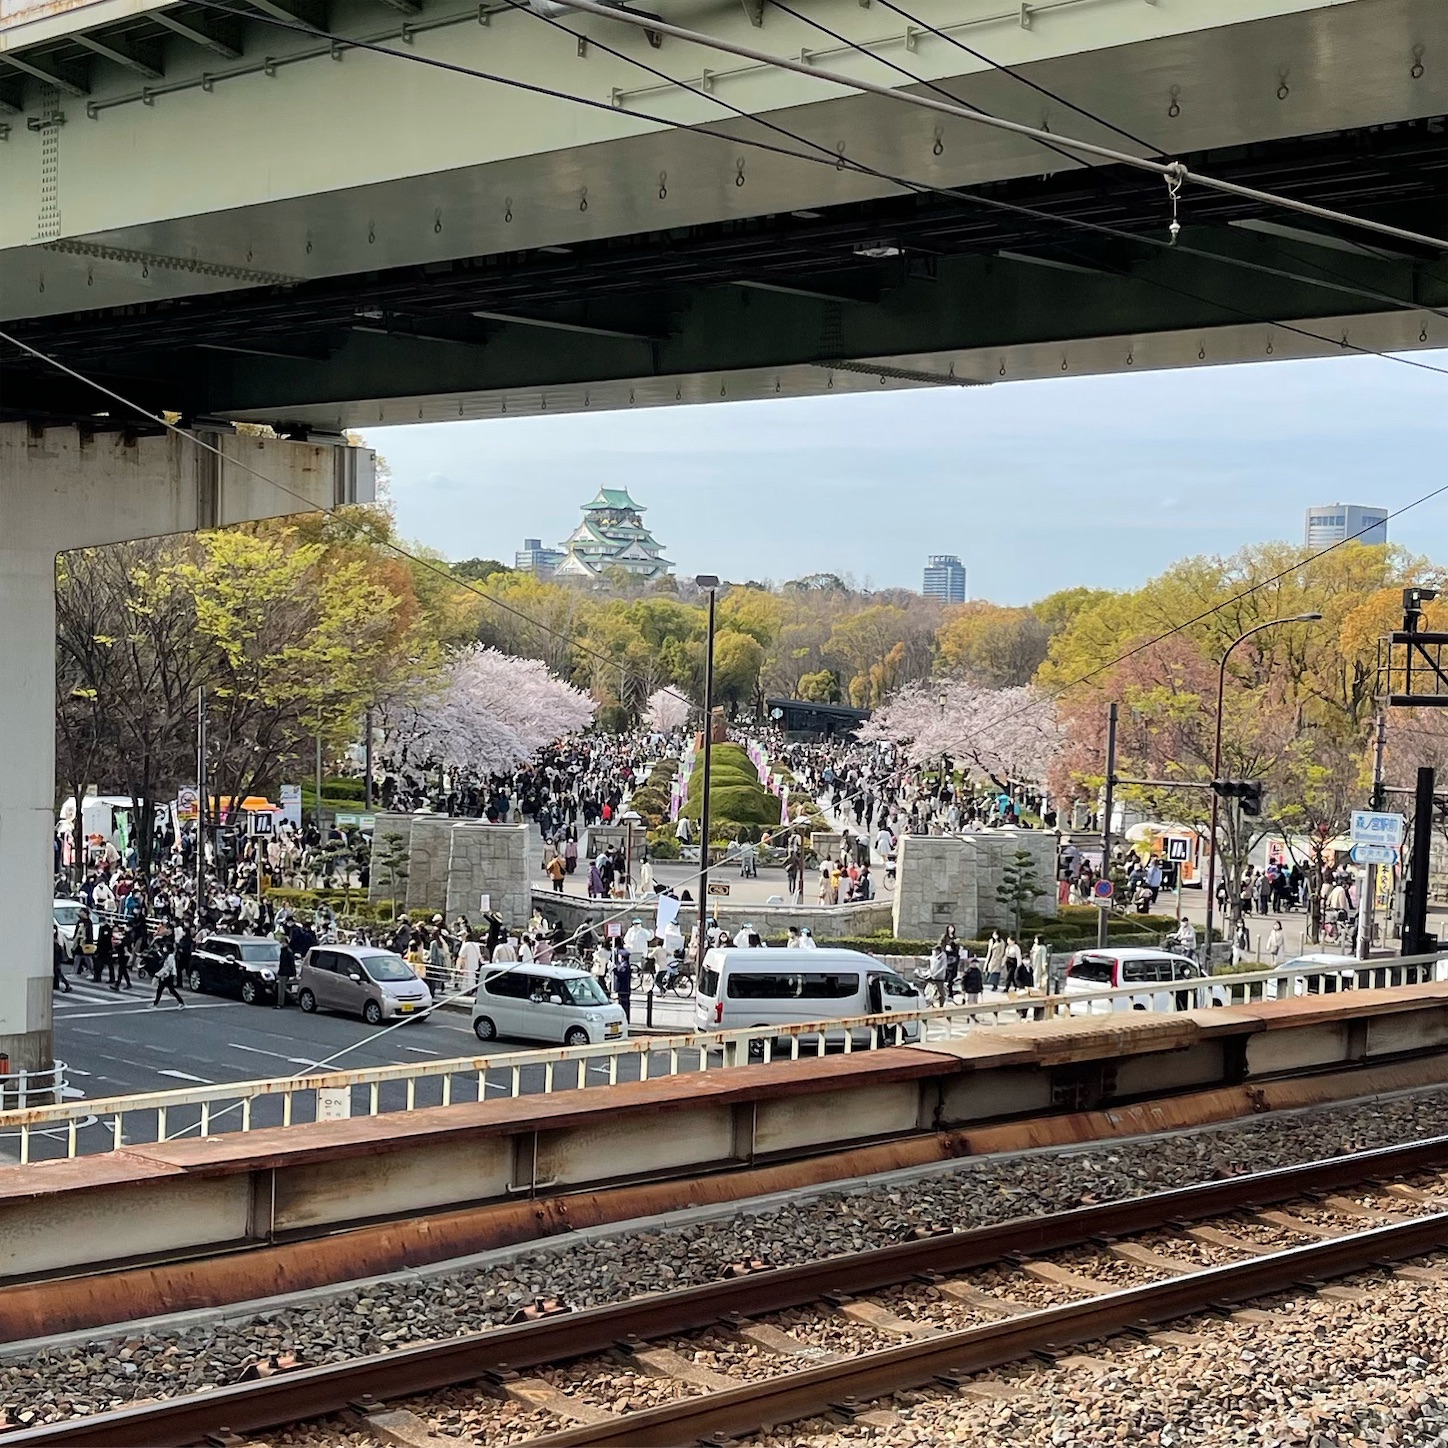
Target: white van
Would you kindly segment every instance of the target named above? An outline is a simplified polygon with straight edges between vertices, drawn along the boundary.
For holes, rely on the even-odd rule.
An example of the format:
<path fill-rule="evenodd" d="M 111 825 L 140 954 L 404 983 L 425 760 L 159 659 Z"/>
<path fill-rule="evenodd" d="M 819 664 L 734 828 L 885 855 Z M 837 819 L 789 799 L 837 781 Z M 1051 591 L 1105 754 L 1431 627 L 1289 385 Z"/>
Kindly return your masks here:
<path fill-rule="evenodd" d="M 482 968 L 472 1013 L 473 1030 L 480 1041 L 489 1042 L 499 1037 L 545 1041 L 568 1046 L 596 1045 L 628 1038 L 628 1026 L 622 1007 L 611 1001 L 591 974 L 575 968 L 551 964 L 526 963 L 495 970 Z"/>
<path fill-rule="evenodd" d="M 1071 1014 L 1134 1010 L 1167 1011 L 1193 1009 L 1230 1003 L 1225 977 L 1207 977 L 1201 966 L 1186 956 L 1159 949 L 1127 947 L 1089 950 L 1076 953 L 1069 964 L 1064 988 L 1066 996 L 1086 995 L 1095 997 L 1069 1006 Z M 1131 990 L 1130 996 L 1105 997 L 1098 993 L 1110 990 Z"/>
<path fill-rule="evenodd" d="M 724 947 L 707 952 L 696 990 L 696 1026 L 703 1031 L 742 1029 L 758 1026 L 796 1025 L 896 1011 L 909 1012 L 924 1010 L 927 1004 L 916 987 L 878 959 L 856 950 L 818 948 L 810 952 L 783 948 L 745 949 Z M 920 1039 L 920 1023 L 904 1023 L 900 1035 L 906 1042 Z M 823 1032 L 826 1045 L 844 1045 L 844 1028 Z M 869 1045 L 868 1027 L 852 1030 L 853 1044 Z M 801 1049 L 818 1048 L 819 1034 L 800 1036 Z M 893 1041 L 894 1033 L 880 1027 L 882 1041 Z"/>

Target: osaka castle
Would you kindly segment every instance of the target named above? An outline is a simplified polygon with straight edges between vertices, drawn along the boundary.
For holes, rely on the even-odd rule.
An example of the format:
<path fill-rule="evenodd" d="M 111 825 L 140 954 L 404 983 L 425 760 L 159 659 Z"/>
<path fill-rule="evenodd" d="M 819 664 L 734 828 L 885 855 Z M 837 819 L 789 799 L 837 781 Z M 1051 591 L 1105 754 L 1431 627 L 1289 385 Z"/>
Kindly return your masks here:
<path fill-rule="evenodd" d="M 662 549 L 641 519 L 645 509 L 634 502 L 625 489 L 601 488 L 595 498 L 584 506 L 582 520 L 561 545 L 565 557 L 553 569 L 553 578 L 603 580 L 611 569 L 619 569 L 641 581 L 652 581 L 669 573 L 674 565 L 662 556 Z"/>

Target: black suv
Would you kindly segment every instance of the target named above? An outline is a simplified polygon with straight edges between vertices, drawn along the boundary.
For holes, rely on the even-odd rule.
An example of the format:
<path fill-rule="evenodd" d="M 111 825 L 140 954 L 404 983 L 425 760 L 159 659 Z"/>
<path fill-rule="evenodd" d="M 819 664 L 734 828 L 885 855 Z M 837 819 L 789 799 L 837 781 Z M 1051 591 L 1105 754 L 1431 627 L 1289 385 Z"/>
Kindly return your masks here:
<path fill-rule="evenodd" d="M 193 948 L 192 957 L 185 973 L 184 982 L 189 989 L 234 996 L 250 1004 L 275 1000 L 280 943 L 268 938 L 217 934 L 209 936 Z"/>

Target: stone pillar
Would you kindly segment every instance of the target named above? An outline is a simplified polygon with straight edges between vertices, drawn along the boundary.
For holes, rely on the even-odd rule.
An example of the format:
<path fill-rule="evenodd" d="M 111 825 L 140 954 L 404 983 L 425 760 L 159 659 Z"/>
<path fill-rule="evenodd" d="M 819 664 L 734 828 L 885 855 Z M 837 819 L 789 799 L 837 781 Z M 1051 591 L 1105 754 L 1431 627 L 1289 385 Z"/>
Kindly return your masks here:
<path fill-rule="evenodd" d="M 221 456 L 176 433 L 138 436 L 18 423 L 0 423 L 0 923 L 0 1050 L 10 1057 L 10 1069 L 48 1069 L 53 1058 L 51 997 L 52 868 L 55 819 L 54 755 L 55 561 L 57 553 L 369 500 L 373 497 L 373 454 L 368 450 L 208 432 L 200 434 Z"/>

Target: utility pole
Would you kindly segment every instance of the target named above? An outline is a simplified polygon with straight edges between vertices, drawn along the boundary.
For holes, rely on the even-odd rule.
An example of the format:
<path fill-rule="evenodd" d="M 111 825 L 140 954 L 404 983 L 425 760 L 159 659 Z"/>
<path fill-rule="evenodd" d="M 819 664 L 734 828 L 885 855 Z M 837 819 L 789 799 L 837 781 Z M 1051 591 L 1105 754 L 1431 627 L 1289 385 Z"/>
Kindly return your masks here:
<path fill-rule="evenodd" d="M 321 735 L 317 734 L 315 742 L 315 819 L 317 828 L 320 836 L 322 825 L 323 758 Z"/>
<path fill-rule="evenodd" d="M 719 577 L 712 575 L 699 575 L 695 582 L 708 590 L 702 781 L 700 822 L 701 830 L 700 853 L 701 867 L 698 879 L 699 894 L 697 911 L 698 941 L 696 968 L 701 974 L 707 946 L 708 896 L 710 833 L 710 787 L 714 662 L 716 591 L 719 585 Z"/>
<path fill-rule="evenodd" d="M 1120 708 L 1116 702 L 1111 702 L 1108 714 L 1106 772 L 1104 791 L 1102 827 L 1102 879 L 1111 880 L 1112 827 L 1114 807 L 1114 789 L 1116 781 L 1118 714 Z M 1104 948 L 1108 943 L 1110 899 L 1100 900 L 1098 907 L 1097 948 Z"/>
<path fill-rule="evenodd" d="M 195 871 L 196 898 L 195 907 L 195 926 L 197 931 L 201 930 L 205 879 L 205 860 L 204 847 L 207 810 L 206 759 L 206 725 L 204 688 L 198 687 L 197 696 L 198 706 L 196 747 L 197 751 L 197 790 L 198 806 L 195 847 L 196 852 Z"/>
<path fill-rule="evenodd" d="M 1412 846 L 1401 940 L 1401 953 L 1405 956 L 1423 954 L 1437 946 L 1436 937 L 1429 936 L 1426 930 L 1429 870 L 1432 826 L 1435 803 L 1435 768 L 1419 767 L 1416 780 Z"/>
<path fill-rule="evenodd" d="M 364 766 L 364 807 L 366 811 L 371 812 L 373 805 L 373 712 L 370 707 L 365 711 Z"/>
<path fill-rule="evenodd" d="M 1365 962 L 1369 957 L 1372 943 L 1372 921 L 1377 883 L 1377 864 L 1370 863 L 1366 866 L 1358 914 L 1358 933 L 1356 945 L 1356 958 Z M 1386 736 L 1386 715 L 1383 709 L 1377 715 L 1373 780 L 1370 807 L 1375 812 L 1383 810 L 1385 801 L 1384 786 L 1384 760 Z"/>

